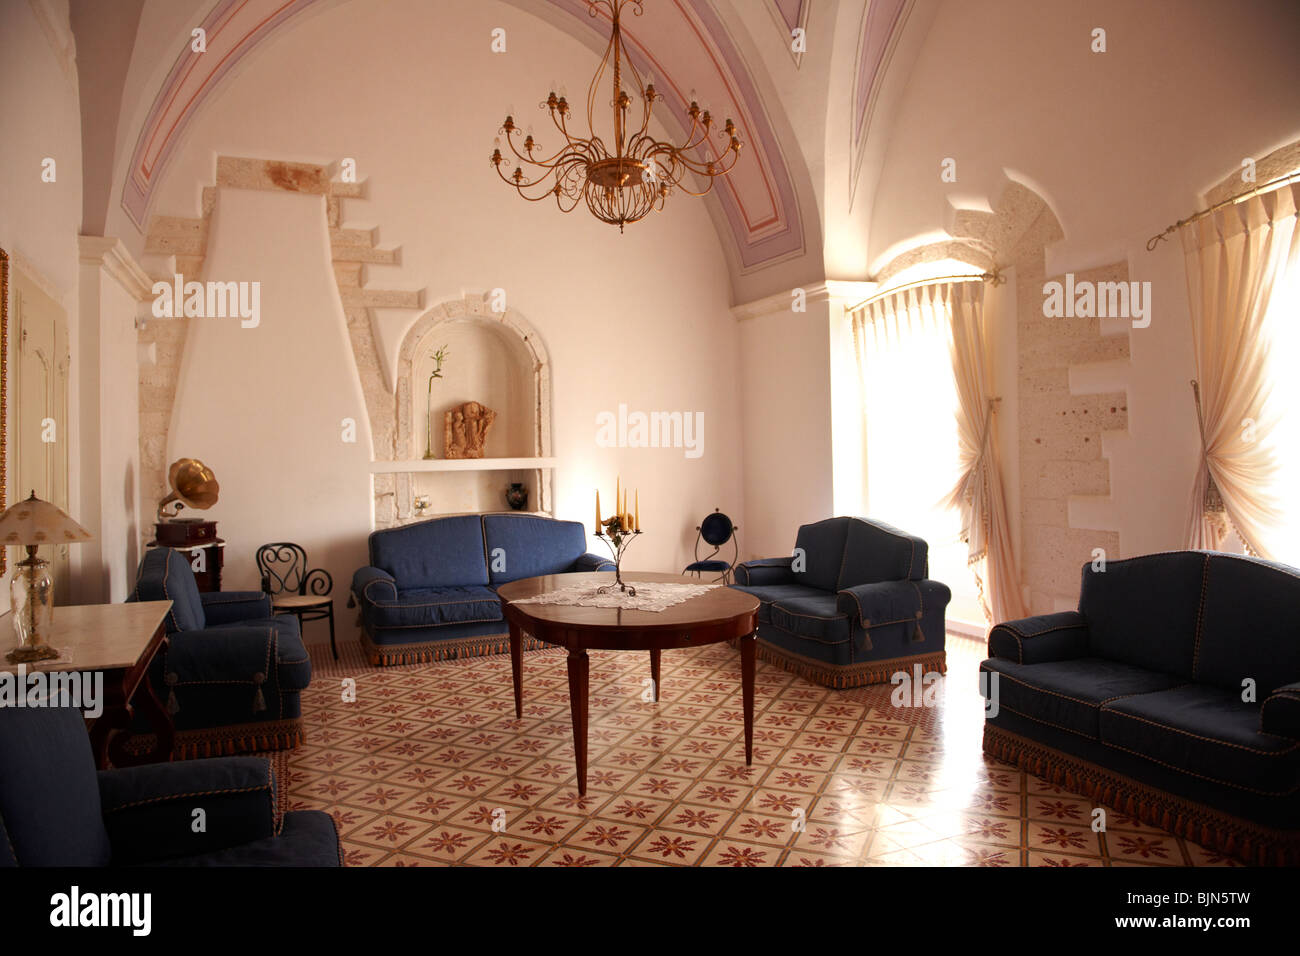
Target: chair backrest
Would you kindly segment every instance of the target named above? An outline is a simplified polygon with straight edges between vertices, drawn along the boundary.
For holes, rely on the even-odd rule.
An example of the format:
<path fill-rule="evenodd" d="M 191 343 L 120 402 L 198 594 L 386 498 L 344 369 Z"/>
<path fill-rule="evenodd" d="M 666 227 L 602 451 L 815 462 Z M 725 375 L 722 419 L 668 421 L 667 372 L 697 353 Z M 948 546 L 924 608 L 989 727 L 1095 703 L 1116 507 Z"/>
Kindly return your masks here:
<path fill-rule="evenodd" d="M 882 522 L 856 517 L 836 517 L 800 526 L 795 547 L 801 549 L 806 570 L 794 572 L 800 583 L 826 591 L 836 591 L 867 583 L 896 580 L 922 580 L 927 575 L 928 545 L 923 539 L 910 535 Z"/>
<path fill-rule="evenodd" d="M 573 564 L 587 549 L 587 527 L 578 522 L 558 520 L 542 516 L 500 513 L 483 515 L 482 519 L 492 586 L 498 585 L 519 579 L 568 571 Z"/>
<path fill-rule="evenodd" d="M 71 707 L 26 707 L 0 706 L 0 866 L 106 866 L 112 854 L 101 808 L 97 773 L 82 713 Z"/>
<path fill-rule="evenodd" d="M 735 530 L 735 526 L 727 515 L 715 509 L 715 512 L 705 517 L 698 529 L 700 537 L 708 544 L 715 548 L 719 548 L 730 540 Z"/>
<path fill-rule="evenodd" d="M 147 550 L 140 564 L 136 584 L 129 600 L 140 601 L 172 600 L 172 607 L 165 622 L 168 634 L 180 631 L 199 630 L 205 627 L 205 614 L 192 569 L 184 553 L 171 548 L 159 547 Z"/>
<path fill-rule="evenodd" d="M 257 549 L 255 556 L 264 591 L 269 594 L 326 595 L 331 589 L 332 583 L 327 573 L 319 569 L 309 569 L 305 549 L 293 542 L 266 543 Z"/>
<path fill-rule="evenodd" d="M 486 585 L 488 580 L 482 525 L 478 514 L 431 519 L 400 527 L 372 532 L 369 538 L 370 565 L 391 573 L 399 590 L 436 587 Z"/>
<path fill-rule="evenodd" d="M 1194 550 L 1144 555 L 1122 560 L 1089 563 L 1083 566 L 1079 610 L 1088 621 L 1090 654 L 1192 680 L 1197 639 L 1202 627 L 1202 590 L 1208 554 Z"/>
<path fill-rule="evenodd" d="M 883 581 L 924 580 L 928 573 L 928 545 L 926 541 L 883 522 L 855 517 L 849 518 L 844 557 L 837 584 L 839 590 L 863 584 Z"/>
<path fill-rule="evenodd" d="M 1247 678 L 1254 682 L 1257 700 L 1261 701 L 1281 685 L 1300 682 L 1300 569 L 1272 562 L 1225 554 L 1210 554 L 1205 570 L 1204 603 L 1201 631 L 1193 659 L 1193 678 L 1240 693 Z"/>

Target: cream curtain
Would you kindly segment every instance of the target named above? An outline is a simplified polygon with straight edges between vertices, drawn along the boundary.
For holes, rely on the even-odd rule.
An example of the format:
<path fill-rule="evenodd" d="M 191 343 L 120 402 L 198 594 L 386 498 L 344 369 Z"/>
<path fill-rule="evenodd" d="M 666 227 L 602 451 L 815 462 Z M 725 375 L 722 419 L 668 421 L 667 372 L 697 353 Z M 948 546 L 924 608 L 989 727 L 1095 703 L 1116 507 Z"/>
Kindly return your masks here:
<path fill-rule="evenodd" d="M 955 605 L 968 580 L 971 604 L 978 603 L 987 621 L 1000 621 L 1024 616 L 1008 528 L 998 459 L 987 330 L 983 327 L 983 284 L 978 282 L 925 284 L 874 300 L 852 315 L 866 423 L 868 495 L 872 514 L 927 539 L 930 546 L 932 575 L 953 587 Z"/>
<path fill-rule="evenodd" d="M 989 337 L 983 311 L 984 283 L 958 283 L 941 289 L 949 304 L 950 324 L 949 348 L 959 404 L 957 415 L 960 443 L 961 474 L 947 500 L 948 505 L 959 510 L 963 524 L 962 536 L 969 549 L 968 559 L 979 583 L 986 614 L 992 623 L 1017 619 L 1026 616 L 1010 533 L 998 448 L 997 417 L 998 398 L 994 395 Z"/>
<path fill-rule="evenodd" d="M 1289 270 L 1294 269 L 1300 249 L 1297 210 L 1300 206 L 1300 183 L 1294 183 L 1229 205 L 1183 227 L 1182 236 L 1186 260 L 1203 454 L 1195 478 L 1186 537 L 1189 548 L 1218 550 L 1231 530 L 1235 532 L 1248 552 L 1264 557 L 1274 557 L 1273 535 L 1283 523 L 1281 503 L 1269 490 L 1277 484 L 1278 462 L 1268 442 L 1259 440 L 1277 425 L 1278 407 L 1269 401 L 1269 308 L 1276 288 Z"/>

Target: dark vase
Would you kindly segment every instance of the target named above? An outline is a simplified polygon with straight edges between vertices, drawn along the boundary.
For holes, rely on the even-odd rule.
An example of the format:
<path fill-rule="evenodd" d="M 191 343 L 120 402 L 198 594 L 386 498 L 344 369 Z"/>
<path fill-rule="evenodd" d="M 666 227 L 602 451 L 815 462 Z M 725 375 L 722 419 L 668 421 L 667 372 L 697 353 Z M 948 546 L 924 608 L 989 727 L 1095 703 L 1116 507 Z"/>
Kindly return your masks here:
<path fill-rule="evenodd" d="M 528 490 L 523 483 L 513 482 L 509 486 L 505 494 L 506 500 L 509 505 L 512 509 L 517 511 L 522 510 L 527 506 L 528 498 Z"/>

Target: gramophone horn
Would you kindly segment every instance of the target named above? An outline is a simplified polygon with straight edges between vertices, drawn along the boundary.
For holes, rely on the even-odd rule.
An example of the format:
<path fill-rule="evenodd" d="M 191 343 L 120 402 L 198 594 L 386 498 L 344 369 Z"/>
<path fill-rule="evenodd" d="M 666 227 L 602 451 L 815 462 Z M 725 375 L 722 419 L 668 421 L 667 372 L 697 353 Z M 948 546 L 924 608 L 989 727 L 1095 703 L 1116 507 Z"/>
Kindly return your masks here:
<path fill-rule="evenodd" d="M 213 472 L 198 459 L 182 458 L 173 463 L 169 468 L 168 477 L 171 493 L 159 503 L 157 520 L 164 521 L 176 516 L 185 506 L 205 511 L 218 501 L 219 485 Z M 175 509 L 170 516 L 164 512 L 169 506 Z"/>

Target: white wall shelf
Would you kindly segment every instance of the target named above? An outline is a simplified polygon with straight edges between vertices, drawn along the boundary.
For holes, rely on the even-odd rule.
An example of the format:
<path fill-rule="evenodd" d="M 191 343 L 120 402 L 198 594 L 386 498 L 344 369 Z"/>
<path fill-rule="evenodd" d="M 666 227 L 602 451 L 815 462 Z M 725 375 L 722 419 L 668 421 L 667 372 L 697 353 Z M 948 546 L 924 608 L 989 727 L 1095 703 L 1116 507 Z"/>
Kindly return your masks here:
<path fill-rule="evenodd" d="M 516 457 L 510 458 L 452 459 L 371 461 L 370 473 L 379 474 L 394 473 L 504 471 L 548 469 L 556 467 L 556 459 L 552 457 Z"/>

